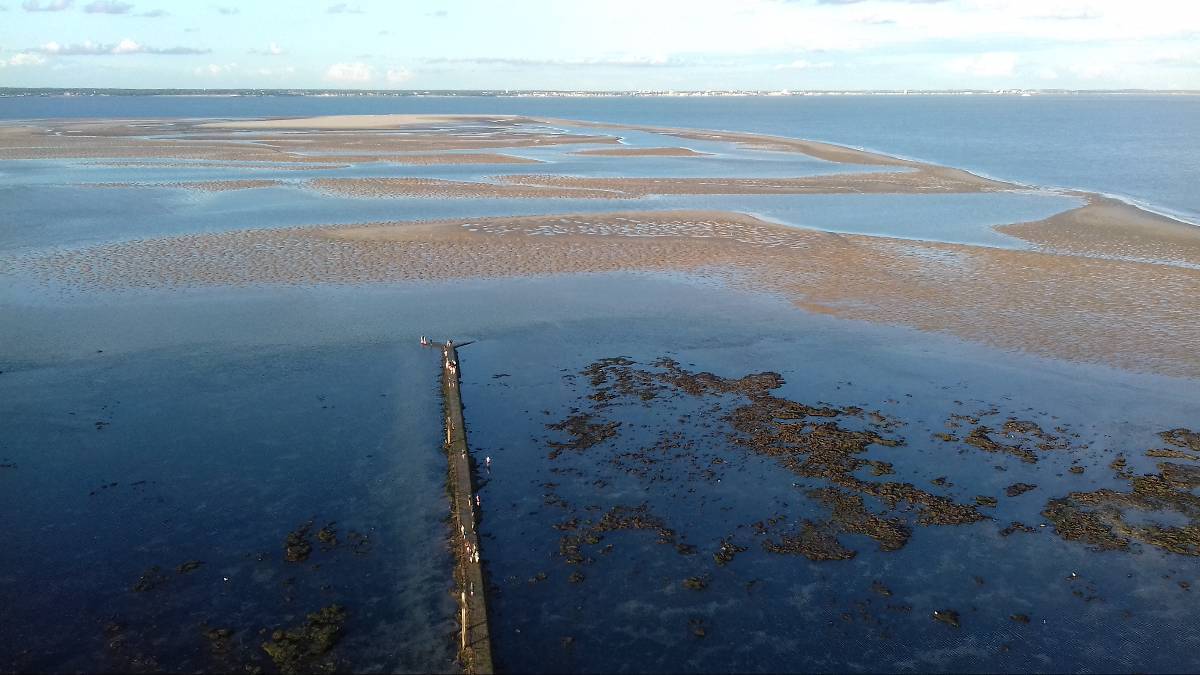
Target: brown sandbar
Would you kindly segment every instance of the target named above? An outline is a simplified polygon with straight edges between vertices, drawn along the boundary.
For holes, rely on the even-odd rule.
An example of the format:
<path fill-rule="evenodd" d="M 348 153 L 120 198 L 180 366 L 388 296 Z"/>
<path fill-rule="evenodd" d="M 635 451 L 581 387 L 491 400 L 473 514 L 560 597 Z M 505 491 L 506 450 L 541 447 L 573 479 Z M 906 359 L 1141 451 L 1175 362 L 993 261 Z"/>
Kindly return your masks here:
<path fill-rule="evenodd" d="M 736 213 L 693 211 L 656 211 L 479 219 L 201 234 L 114 244 L 49 254 L 29 263 L 48 279 L 83 289 L 206 285 L 352 283 L 641 270 L 683 271 L 723 279 L 737 287 L 781 294 L 803 309 L 845 317 L 948 333 L 1003 348 L 1188 377 L 1200 377 L 1200 331 L 1194 299 L 1200 297 L 1200 270 L 1147 263 L 833 233 L 785 227 Z"/>

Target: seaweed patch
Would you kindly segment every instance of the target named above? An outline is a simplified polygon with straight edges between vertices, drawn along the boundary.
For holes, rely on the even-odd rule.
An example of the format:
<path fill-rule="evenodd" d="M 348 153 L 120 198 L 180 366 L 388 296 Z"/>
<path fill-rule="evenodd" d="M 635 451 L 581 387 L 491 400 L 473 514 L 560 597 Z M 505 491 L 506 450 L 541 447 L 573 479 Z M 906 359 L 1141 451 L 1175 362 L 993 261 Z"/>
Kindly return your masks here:
<path fill-rule="evenodd" d="M 1200 485 L 1200 467 L 1163 462 L 1158 464 L 1159 473 L 1139 476 L 1132 475 L 1125 467 L 1122 457 L 1111 464 L 1118 476 L 1129 481 L 1132 489 L 1128 492 L 1104 489 L 1087 492 L 1073 492 L 1064 497 L 1050 500 L 1042 513 L 1054 526 L 1057 533 L 1065 539 L 1081 541 L 1098 549 L 1115 550 L 1129 550 L 1134 542 L 1150 545 L 1172 553 L 1200 557 L 1200 498 L 1193 490 Z M 1142 518 L 1171 513 L 1186 520 L 1185 525 L 1170 525 L 1159 522 L 1141 523 Z M 1142 517 L 1136 523 L 1127 515 L 1134 511 Z"/>

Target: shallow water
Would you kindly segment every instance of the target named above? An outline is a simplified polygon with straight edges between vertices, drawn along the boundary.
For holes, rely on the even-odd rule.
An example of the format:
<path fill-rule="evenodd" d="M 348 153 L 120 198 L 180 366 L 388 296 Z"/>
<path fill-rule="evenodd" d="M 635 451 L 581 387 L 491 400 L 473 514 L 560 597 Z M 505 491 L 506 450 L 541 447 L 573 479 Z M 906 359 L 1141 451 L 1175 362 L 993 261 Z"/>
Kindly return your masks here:
<path fill-rule="evenodd" d="M 1014 248 L 1028 248 L 1023 241 L 994 231 L 993 226 L 1042 219 L 1081 204 L 1078 199 L 1045 193 L 993 193 L 932 195 L 662 195 L 636 199 L 523 199 L 363 198 L 332 196 L 292 186 L 212 192 L 163 187 L 100 188 L 56 185 L 52 186 L 0 186 L 0 197 L 12 205 L 2 218 L 9 226 L 0 229 L 0 255 L 159 236 L 247 229 L 421 220 L 649 210 L 724 210 L 750 213 L 781 224 L 838 232 Z"/>
<path fill-rule="evenodd" d="M 261 647 L 274 629 L 303 624 L 305 615 L 336 603 L 346 608 L 345 638 L 335 661 L 344 668 L 376 672 L 445 670 L 453 667 L 454 612 L 447 554 L 436 357 L 414 346 L 323 328 L 324 340 L 286 338 L 288 318 L 311 303 L 303 296 L 214 297 L 89 300 L 74 306 L 6 307 L 6 345 L 0 385 L 0 454 L 11 467 L 0 472 L 0 499 L 10 543 L 0 576 L 8 626 L 0 663 L 19 670 L 223 670 L 266 661 Z M 285 536 L 311 519 L 316 530 L 333 521 L 340 543 L 329 551 L 316 539 L 307 562 L 284 561 Z M 140 592 L 132 590 L 155 565 L 162 569 L 162 584 Z M 231 629 L 234 635 L 219 650 L 202 635 L 211 628 Z M 177 573 L 176 567 L 192 560 L 204 563 L 195 572 Z"/>
<path fill-rule="evenodd" d="M 1200 182 L 1200 97 L 1161 95 L 1072 95 L 1032 96 L 848 96 L 684 98 L 328 97 L 37 97 L 0 99 L 0 119 L 39 118 L 254 117 L 405 113 L 516 114 L 619 123 L 756 132 L 840 143 L 957 167 L 1021 183 L 1099 191 L 1122 196 L 1200 224 L 1200 196 L 1192 187 Z"/>
<path fill-rule="evenodd" d="M 492 603 L 497 664 L 508 670 L 664 671 L 969 670 L 1187 670 L 1195 667 L 1195 642 L 1183 627 L 1195 608 L 1180 582 L 1197 583 L 1194 562 L 1147 547 L 1139 553 L 1095 553 L 1055 536 L 1040 514 L 1048 499 L 1073 491 L 1118 486 L 1106 465 L 1122 450 L 1145 471 L 1154 467 L 1135 450 L 1161 444 L 1156 432 L 1197 416 L 1193 384 L 1021 357 L 905 331 L 857 328 L 796 313 L 784 304 L 705 288 L 702 308 L 691 291 L 667 285 L 662 301 L 673 308 L 671 317 L 619 321 L 587 318 L 490 335 L 461 352 L 469 429 L 477 461 L 492 458 L 481 493 L 487 569 L 496 588 Z M 788 526 L 823 512 L 802 490 L 822 486 L 729 443 L 727 426 L 709 409 L 712 399 L 668 398 L 622 403 L 601 419 L 621 421 L 617 437 L 585 450 L 565 450 L 553 460 L 551 443 L 565 436 L 546 427 L 593 405 L 583 368 L 601 358 L 625 356 L 647 364 L 666 354 L 691 369 L 731 377 L 775 369 L 788 381 L 777 395 L 812 404 L 858 405 L 904 421 L 893 434 L 908 441 L 898 448 L 877 448 L 866 456 L 894 463 L 896 475 L 881 480 L 906 481 L 970 504 L 976 494 L 998 497 L 1000 507 L 981 510 L 992 518 L 973 525 L 918 527 L 901 551 L 883 551 L 867 538 L 846 534 L 843 543 L 859 552 L 852 560 L 820 562 L 765 551 L 751 524 L 779 515 Z M 974 414 L 996 406 L 988 422 L 997 428 L 1008 415 L 1070 429 L 1087 449 L 1045 453 L 1037 464 L 935 440 L 951 414 Z M 645 506 L 678 535 L 670 544 L 659 543 L 653 531 L 615 531 L 582 550 L 589 562 L 569 565 L 561 553 L 562 522 L 596 520 L 610 508 Z M 608 280 L 581 283 L 632 295 L 664 292 L 651 285 Z M 713 555 L 725 537 L 747 549 L 726 565 L 715 565 Z M 931 620 L 932 611 L 958 610 L 959 629 Z M 1039 487 L 1016 498 L 1005 497 L 1004 488 L 1020 481 Z M 1011 520 L 1028 523 L 1034 533 L 997 534 Z M 705 590 L 687 590 L 681 582 L 699 575 L 708 581 Z M 679 555 L 675 542 L 697 546 L 695 554 Z M 665 438 L 677 442 L 664 452 L 651 449 Z M 941 475 L 950 479 L 945 489 L 929 483 Z M 1065 471 L 1070 463 L 1086 468 L 1081 476 Z M 1027 625 L 1008 618 L 1023 613 L 1033 618 Z"/>
<path fill-rule="evenodd" d="M 162 669 L 211 669 L 263 660 L 258 629 L 300 624 L 305 613 L 336 601 L 351 612 L 334 663 L 354 670 L 447 669 L 454 630 L 444 529 L 434 355 L 414 346 L 419 333 L 479 340 L 461 351 L 468 434 L 477 459 L 494 458 L 482 490 L 485 563 L 492 585 L 493 636 L 498 663 L 511 670 L 862 670 L 1194 669 L 1197 643 L 1183 630 L 1195 608 L 1178 582 L 1200 583 L 1192 561 L 1156 551 L 1093 553 L 1040 527 L 1035 534 L 996 535 L 1010 519 L 1038 526 L 1045 500 L 1071 490 L 1116 485 L 1106 465 L 1121 450 L 1137 472 L 1154 468 L 1137 450 L 1155 446 L 1155 432 L 1195 420 L 1194 383 L 1021 356 L 917 332 L 804 315 L 784 303 L 679 276 L 621 274 L 383 286 L 96 294 L 61 303 L 5 301 L 4 343 L 17 346 L 3 363 L 2 433 L 4 500 L 16 557 L 5 559 L 2 592 L 24 636 L 2 656 L 13 667 L 58 670 L 132 667 L 148 656 Z M 902 551 L 881 553 L 868 539 L 844 538 L 859 554 L 851 561 L 821 562 L 764 552 L 748 525 L 780 513 L 790 521 L 819 513 L 775 462 L 730 447 L 719 419 L 686 400 L 619 407 L 622 432 L 615 442 L 548 462 L 548 424 L 589 403 L 585 378 L 564 379 L 599 358 L 620 355 L 647 362 L 669 354 L 689 368 L 731 376 L 776 369 L 788 380 L 780 395 L 808 403 L 857 404 L 903 420 L 906 445 L 868 455 L 896 464 L 897 479 L 925 486 L 939 474 L 951 478 L 946 493 L 963 502 L 980 493 L 1001 498 L 993 520 L 965 526 L 918 527 Z M 1014 458 L 930 441 L 949 415 L 993 406 L 1007 414 L 1072 427 L 1091 448 L 1027 466 Z M 576 512 L 644 502 L 698 552 L 684 557 L 644 532 L 611 532 L 579 584 L 556 554 L 560 532 L 550 526 Z M 281 561 L 283 536 L 310 518 L 370 534 L 374 546 L 367 555 L 315 549 L 309 565 Z M 611 464 L 614 453 L 650 444 L 665 430 L 699 438 L 701 450 L 654 466 L 662 481 L 649 483 Z M 201 634 L 205 625 L 237 629 L 229 650 L 215 656 Z M 749 549 L 724 568 L 712 564 L 714 546 L 728 535 Z M 142 593 L 129 590 L 152 564 L 167 571 L 164 587 Z M 545 505 L 545 482 L 555 482 L 572 511 Z M 962 615 L 958 630 L 930 619 L 930 612 L 950 607 Z M 1020 481 L 1038 484 L 1037 491 L 1006 500 L 1002 487 Z M 703 592 L 683 589 L 681 579 L 711 574 Z M 712 477 L 692 457 L 726 460 Z M 188 576 L 173 567 L 193 558 L 206 564 Z M 1086 467 L 1083 477 L 1064 472 L 1072 460 Z M 1035 619 L 1023 626 L 1007 618 L 1018 611 Z M 877 579 L 892 591 L 886 599 L 871 588 Z M 707 635 L 694 638 L 691 621 L 701 621 Z M 121 626 L 115 648 L 108 625 Z"/>
<path fill-rule="evenodd" d="M 1122 452 L 1135 475 L 1158 470 L 1142 451 L 1164 445 L 1156 433 L 1200 420 L 1196 381 L 1127 373 L 976 346 L 947 336 L 810 315 L 775 297 L 738 291 L 696 277 L 631 273 L 404 284 L 62 292 L 11 263 L 47 250 L 182 233 L 314 224 L 582 211 L 684 208 L 740 210 L 797 227 L 1008 247 L 1023 245 L 990 229 L 996 223 L 1043 218 L 1078 202 L 1046 193 L 943 195 L 686 196 L 614 201 L 347 199 L 286 187 L 221 193 L 82 187 L 77 182 L 262 174 L 245 170 L 83 168 L 67 162 L 9 162 L 0 167 L 0 345 L 0 510 L 9 516 L 7 553 L 0 555 L 0 600 L 8 611 L 0 670 L 226 670 L 271 665 L 262 646 L 276 629 L 303 625 L 306 614 L 337 603 L 348 611 L 341 642 L 322 658 L 343 671 L 454 670 L 456 620 L 448 551 L 436 353 L 417 347 L 418 334 L 478 341 L 460 352 L 469 438 L 477 459 L 494 459 L 481 492 L 484 564 L 490 577 L 494 648 L 499 666 L 512 670 L 917 670 L 1194 671 L 1198 666 L 1192 595 L 1200 577 L 1194 558 L 1136 544 L 1133 551 L 1097 551 L 1057 536 L 1041 515 L 1050 498 L 1105 487 L 1129 490 L 1109 463 Z M 787 380 L 774 394 L 808 404 L 857 405 L 903 423 L 883 433 L 906 444 L 872 448 L 863 457 L 895 465 L 892 478 L 969 505 L 978 494 L 999 499 L 986 520 L 967 525 L 917 526 L 901 550 L 885 551 L 861 534 L 840 534 L 853 559 L 817 562 L 764 550 L 762 540 L 829 513 L 804 492 L 823 485 L 731 443 L 725 416 L 738 396 L 623 401 L 603 413 L 621 424 L 618 436 L 584 451 L 547 456 L 564 435 L 545 426 L 594 403 L 583 369 L 599 358 L 629 356 L 645 367 L 662 356 L 730 378 L 771 370 Z M 938 438 L 954 414 L 977 415 L 996 429 L 1010 416 L 1071 430 L 1071 450 L 1043 452 L 1036 464 Z M 697 551 L 684 555 L 646 531 L 614 531 L 584 550 L 595 562 L 570 566 L 558 555 L 563 521 L 643 504 Z M 304 563 L 284 560 L 286 536 L 312 519 L 312 553 Z M 463 177 L 493 175 L 495 167 L 363 167 L 361 176 L 413 169 Z M 633 158 L 619 161 L 650 172 L 709 160 Z M 693 444 L 656 457 L 640 452 L 673 432 Z M 716 565 L 712 554 L 724 537 L 747 549 L 725 566 Z M 1181 524 L 1174 511 L 1130 515 L 1130 523 Z M 340 544 L 324 551 L 314 532 L 334 520 Z M 737 156 L 726 167 L 768 171 L 772 160 Z M 771 534 L 754 535 L 755 521 L 783 516 Z M 958 628 L 931 618 L 943 609 L 959 612 Z M 858 430 L 876 429 L 868 416 L 839 421 Z M 1018 481 L 1038 487 L 1015 498 L 1003 490 Z M 691 576 L 706 577 L 703 591 L 681 586 Z M 1012 520 L 1034 529 L 1000 536 Z M 230 628 L 230 638 L 205 637 L 212 628 Z M 192 572 L 175 571 L 188 560 L 204 563 Z"/>

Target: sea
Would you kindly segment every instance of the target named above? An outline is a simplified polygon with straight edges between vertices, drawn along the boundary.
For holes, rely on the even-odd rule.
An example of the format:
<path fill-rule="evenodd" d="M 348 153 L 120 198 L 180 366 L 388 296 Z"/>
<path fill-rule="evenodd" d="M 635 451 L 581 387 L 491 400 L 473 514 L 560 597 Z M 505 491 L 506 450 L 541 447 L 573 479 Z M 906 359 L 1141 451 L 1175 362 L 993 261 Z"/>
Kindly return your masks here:
<path fill-rule="evenodd" d="M 332 197 L 286 188 L 205 194 L 162 188 L 97 190 L 86 183 L 150 181 L 145 169 L 92 166 L 70 161 L 1 161 L 0 170 L 0 501 L 6 543 L 0 550 L 0 672 L 311 670 L 453 672 L 459 669 L 437 352 L 418 345 L 419 335 L 473 342 L 460 350 L 468 440 L 481 466 L 480 529 L 497 669 L 528 672 L 891 671 L 1197 671 L 1199 558 L 1146 545 L 1103 551 L 1057 536 L 1042 512 L 1070 492 L 1129 488 L 1111 466 L 1120 455 L 1135 474 L 1157 470 L 1143 450 L 1165 447 L 1160 431 L 1200 425 L 1200 382 L 998 349 L 943 334 L 809 313 L 780 298 L 692 274 L 639 272 L 399 283 L 112 289 L 71 287 L 31 274 L 29 261 L 52 252 L 136 239 L 232 229 L 608 209 L 606 202 L 382 200 Z M 755 132 L 827 141 L 960 168 L 1030 186 L 1029 194 L 752 198 L 708 196 L 659 200 L 654 207 L 732 208 L 802 227 L 989 246 L 1017 246 L 990 226 L 1041 218 L 1079 203 L 1054 189 L 1095 190 L 1200 225 L 1200 96 L 1080 95 L 531 98 L 527 97 L 110 96 L 0 98 L 0 120 L 278 117 L 395 113 L 510 114 L 644 125 Z M 864 454 L 895 480 L 966 503 L 998 497 L 982 521 L 961 525 L 915 526 L 912 513 L 884 510 L 913 529 L 906 546 L 890 551 L 860 532 L 840 535 L 853 556 L 823 560 L 772 552 L 767 544 L 829 515 L 808 493 L 823 486 L 733 442 L 726 418 L 737 397 L 660 394 L 596 409 L 595 364 L 620 357 L 631 368 L 662 373 L 666 357 L 686 371 L 733 379 L 770 370 L 782 376 L 774 395 L 814 406 L 862 409 L 867 418 L 838 422 L 905 440 Z M 1032 420 L 1069 442 L 1035 462 L 934 440 L 971 417 L 998 428 L 1009 419 Z M 610 441 L 572 449 L 564 423 L 587 410 L 619 431 Z M 1145 512 L 1134 525 L 1185 526 L 1194 511 Z M 782 175 L 786 167 L 731 156 L 726 165 L 747 175 Z M 481 178 L 479 167 L 408 168 L 415 176 Z M 687 163 L 655 158 L 628 172 L 667 176 Z M 603 532 L 594 528 L 610 512 L 642 517 Z M 622 169 L 608 160 L 571 171 Z M 1011 498 L 1004 490 L 1015 483 L 1033 486 Z"/>
<path fill-rule="evenodd" d="M 407 113 L 478 114 L 512 114 L 619 123 L 753 132 L 819 140 L 966 169 L 985 176 L 1032 185 L 1088 190 L 1108 194 L 1200 224 L 1200 198 L 1193 187 L 1200 183 L 1200 95 L 1078 94 L 1050 95 L 845 95 L 774 97 L 520 97 L 416 96 L 412 97 L 306 96 L 179 96 L 0 97 L 0 119 L 208 117 L 222 118 Z"/>

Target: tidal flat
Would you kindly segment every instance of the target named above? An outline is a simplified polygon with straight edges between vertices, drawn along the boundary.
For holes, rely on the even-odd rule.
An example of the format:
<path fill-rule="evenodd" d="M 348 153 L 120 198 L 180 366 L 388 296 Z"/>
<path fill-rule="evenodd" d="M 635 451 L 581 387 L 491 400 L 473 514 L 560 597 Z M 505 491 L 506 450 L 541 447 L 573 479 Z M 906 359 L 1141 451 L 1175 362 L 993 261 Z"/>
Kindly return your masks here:
<path fill-rule="evenodd" d="M 792 138 L 531 117 L 422 115 L 265 120 L 23 121 L 0 130 L 0 191 L 12 205 L 0 234 L 0 413 L 0 507 L 9 517 L 10 554 L 0 559 L 0 600 L 9 608 L 0 671 L 454 671 L 460 667 L 437 353 L 417 345 L 419 335 L 472 343 L 460 349 L 465 424 L 479 484 L 478 527 L 496 669 L 520 671 L 1192 671 L 1199 667 L 1193 594 L 1200 579 L 1200 369 L 1198 231 L 1194 227 L 1088 191 L 1043 189 L 908 159 Z"/>

